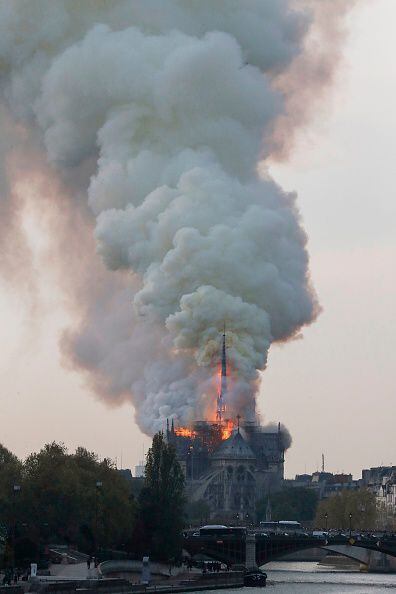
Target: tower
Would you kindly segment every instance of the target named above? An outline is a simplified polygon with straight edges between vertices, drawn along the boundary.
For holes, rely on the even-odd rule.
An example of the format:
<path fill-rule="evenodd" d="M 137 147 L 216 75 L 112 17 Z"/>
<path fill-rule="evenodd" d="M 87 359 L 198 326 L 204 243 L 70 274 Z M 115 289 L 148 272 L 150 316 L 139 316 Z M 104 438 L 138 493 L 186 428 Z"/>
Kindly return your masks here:
<path fill-rule="evenodd" d="M 221 372 L 220 384 L 218 393 L 217 402 L 217 406 L 216 419 L 220 424 L 223 419 L 223 415 L 226 411 L 226 403 L 225 405 L 227 390 L 227 370 L 226 347 L 226 341 L 225 326 L 224 328 L 222 342 Z"/>

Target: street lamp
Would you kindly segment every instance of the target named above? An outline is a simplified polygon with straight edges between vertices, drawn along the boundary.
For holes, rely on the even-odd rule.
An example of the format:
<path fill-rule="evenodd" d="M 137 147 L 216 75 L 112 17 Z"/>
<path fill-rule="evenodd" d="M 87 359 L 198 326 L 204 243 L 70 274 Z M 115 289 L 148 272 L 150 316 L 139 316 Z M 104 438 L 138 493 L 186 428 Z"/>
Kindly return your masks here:
<path fill-rule="evenodd" d="M 349 513 L 349 536 L 351 539 L 352 525 L 352 513 Z"/>
<path fill-rule="evenodd" d="M 327 511 L 324 515 L 325 521 L 325 530 L 327 533 L 328 529 L 328 514 Z"/>

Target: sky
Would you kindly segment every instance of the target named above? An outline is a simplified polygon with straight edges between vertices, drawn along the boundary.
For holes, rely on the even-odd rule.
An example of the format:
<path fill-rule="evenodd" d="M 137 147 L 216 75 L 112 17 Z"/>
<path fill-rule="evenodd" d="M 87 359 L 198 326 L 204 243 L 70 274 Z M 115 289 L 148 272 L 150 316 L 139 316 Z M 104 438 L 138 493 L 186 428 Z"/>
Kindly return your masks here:
<path fill-rule="evenodd" d="M 394 380 L 396 329 L 394 310 L 396 291 L 394 268 L 396 252 L 393 150 L 396 136 L 396 75 L 393 62 L 396 46 L 393 28 L 396 16 L 396 3 L 392 0 L 361 1 L 348 18 L 349 36 L 343 51 L 343 61 L 324 108 L 298 136 L 294 150 L 287 162 L 271 164 L 270 172 L 285 189 L 296 191 L 303 221 L 308 235 L 312 277 L 323 311 L 315 324 L 303 330 L 301 338 L 280 346 L 272 346 L 259 397 L 259 407 L 264 421 L 282 421 L 292 433 L 293 444 L 286 456 L 286 476 L 318 470 L 324 453 L 326 470 L 350 472 L 359 478 L 362 468 L 396 462 L 394 454 Z M 151 442 L 142 435 L 134 422 L 132 406 L 109 408 L 94 397 L 78 374 L 63 366 L 58 343 L 63 328 L 71 321 L 64 297 L 50 269 L 37 265 L 35 279 L 39 289 L 40 305 L 29 303 L 10 285 L 1 285 L 0 302 L 2 333 L 0 364 L 0 442 L 22 457 L 53 440 L 62 441 L 72 450 L 80 445 L 117 460 L 118 466 L 134 468 Z M 26 213 L 25 224 L 38 265 L 47 247 L 46 229 L 37 213 Z M 25 186 L 20 192 L 35 191 Z"/>

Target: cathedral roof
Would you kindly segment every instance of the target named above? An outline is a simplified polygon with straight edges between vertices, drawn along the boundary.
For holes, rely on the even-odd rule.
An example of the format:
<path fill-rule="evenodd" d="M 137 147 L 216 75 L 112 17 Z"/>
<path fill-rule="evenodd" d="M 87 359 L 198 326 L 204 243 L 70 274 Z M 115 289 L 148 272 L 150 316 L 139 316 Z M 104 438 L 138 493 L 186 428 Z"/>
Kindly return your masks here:
<path fill-rule="evenodd" d="M 252 460 L 256 458 L 251 448 L 238 431 L 222 442 L 220 446 L 216 451 L 213 456 L 214 459 L 229 459 Z"/>

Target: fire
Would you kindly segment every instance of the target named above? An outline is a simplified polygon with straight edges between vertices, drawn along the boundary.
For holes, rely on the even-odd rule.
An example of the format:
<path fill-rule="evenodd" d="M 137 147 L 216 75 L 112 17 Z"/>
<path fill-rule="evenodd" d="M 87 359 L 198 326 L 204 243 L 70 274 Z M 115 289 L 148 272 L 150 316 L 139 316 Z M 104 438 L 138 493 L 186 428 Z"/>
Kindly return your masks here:
<path fill-rule="evenodd" d="M 175 434 L 179 436 L 192 438 L 196 436 L 196 432 L 193 430 L 189 428 L 185 427 L 180 427 L 175 429 Z"/>
<path fill-rule="evenodd" d="M 221 366 L 220 363 L 217 367 L 216 379 L 215 379 L 218 395 L 221 391 L 221 379 L 222 375 Z"/>
<path fill-rule="evenodd" d="M 234 421 L 228 419 L 220 423 L 213 422 L 213 428 L 217 434 L 217 439 L 226 440 L 231 436 L 232 432 L 235 427 Z M 197 431 L 191 428 L 187 427 L 179 427 L 174 429 L 175 435 L 186 438 L 193 438 L 197 437 L 198 433 Z"/>
<path fill-rule="evenodd" d="M 226 420 L 223 425 L 221 429 L 221 434 L 222 440 L 224 440 L 228 439 L 231 435 L 232 431 L 234 428 L 234 422 L 231 420 Z"/>

